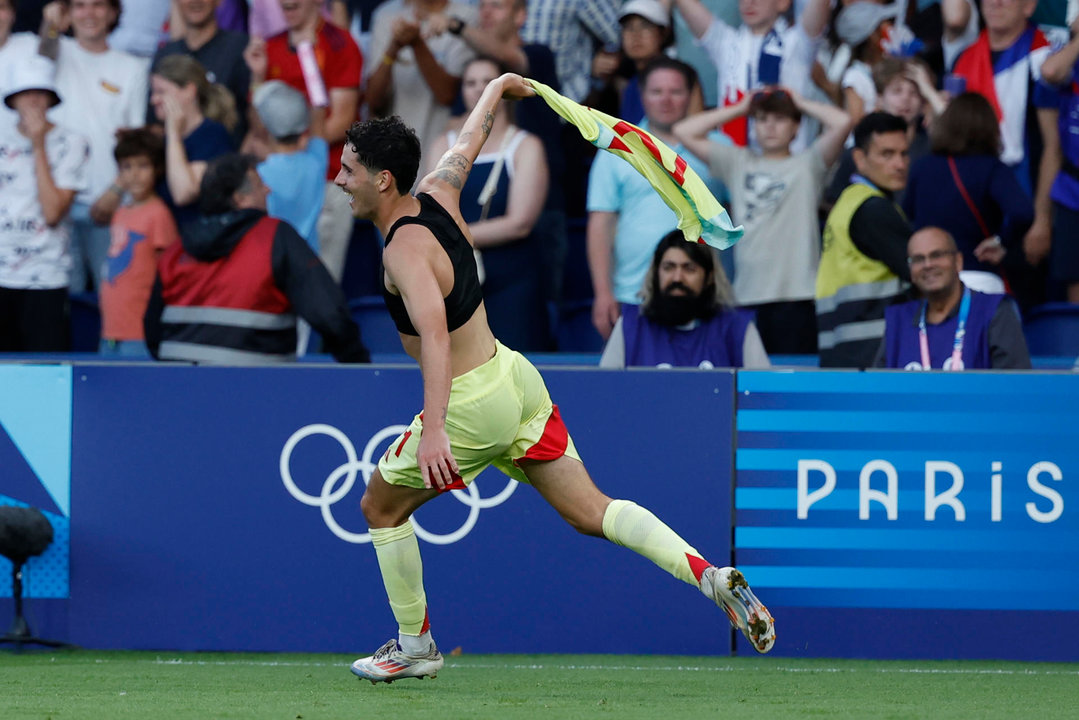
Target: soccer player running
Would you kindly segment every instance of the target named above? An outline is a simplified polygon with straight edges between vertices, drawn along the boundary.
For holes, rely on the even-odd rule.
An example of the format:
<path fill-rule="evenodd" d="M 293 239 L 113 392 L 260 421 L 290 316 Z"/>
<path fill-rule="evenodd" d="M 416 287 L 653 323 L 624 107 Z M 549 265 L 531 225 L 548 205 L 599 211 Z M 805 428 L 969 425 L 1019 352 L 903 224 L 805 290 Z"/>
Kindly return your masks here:
<path fill-rule="evenodd" d="M 450 489 L 463 488 L 491 463 L 514 479 L 531 484 L 575 530 L 629 547 L 714 600 L 760 653 L 769 651 L 775 640 L 773 619 L 734 567 L 716 567 L 649 511 L 629 501 L 607 498 L 591 480 L 536 368 L 520 354 L 500 344 L 488 327 L 468 228 L 459 211 L 460 190 L 491 129 L 495 108 L 502 98 L 524 98 L 535 93 L 520 75 L 506 74 L 489 83 L 454 144 L 410 195 L 420 161 L 420 144 L 414 132 L 395 117 L 354 124 L 349 130 L 336 183 L 349 195 L 354 216 L 373 221 L 385 238 L 383 257 L 383 293 L 406 350 L 421 366 L 424 390 L 423 410 L 380 460 L 361 502 L 399 633 L 370 656 L 354 661 L 351 672 L 374 682 L 389 682 L 402 677 L 434 677 L 444 664 L 430 632 L 419 547 L 409 516 L 426 502 Z"/>

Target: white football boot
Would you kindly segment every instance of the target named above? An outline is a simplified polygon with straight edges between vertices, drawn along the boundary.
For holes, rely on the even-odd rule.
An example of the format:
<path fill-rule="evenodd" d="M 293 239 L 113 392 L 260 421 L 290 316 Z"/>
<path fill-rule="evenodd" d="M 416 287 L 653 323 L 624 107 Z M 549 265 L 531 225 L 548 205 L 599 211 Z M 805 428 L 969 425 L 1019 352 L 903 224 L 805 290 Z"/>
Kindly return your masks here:
<path fill-rule="evenodd" d="M 741 572 L 732 567 L 717 568 L 711 565 L 702 573 L 700 586 L 703 593 L 714 600 L 726 613 L 732 624 L 741 631 L 759 653 L 766 653 L 773 647 L 775 640 L 774 620 L 765 606 L 756 598 Z"/>
<path fill-rule="evenodd" d="M 429 653 L 421 656 L 408 655 L 400 647 L 396 638 L 391 638 L 371 656 L 359 659 L 352 663 L 351 672 L 361 678 L 370 680 L 374 684 L 379 682 L 392 683 L 395 679 L 414 677 L 414 678 L 435 677 L 444 664 L 443 657 L 432 642 Z"/>

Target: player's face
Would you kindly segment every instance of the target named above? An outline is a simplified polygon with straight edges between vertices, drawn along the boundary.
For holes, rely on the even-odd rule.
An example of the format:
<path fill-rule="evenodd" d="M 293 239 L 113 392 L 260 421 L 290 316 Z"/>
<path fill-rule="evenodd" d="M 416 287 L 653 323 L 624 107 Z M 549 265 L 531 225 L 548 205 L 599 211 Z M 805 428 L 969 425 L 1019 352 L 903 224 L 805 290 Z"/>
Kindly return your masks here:
<path fill-rule="evenodd" d="M 472 61 L 466 68 L 462 77 L 462 99 L 466 110 L 471 111 L 476 105 L 484 90 L 488 84 L 499 76 L 499 69 L 494 63 L 484 60 Z"/>
<path fill-rule="evenodd" d="M 216 10 L 219 0 L 179 0 L 178 5 L 179 11 L 186 25 L 191 27 L 200 28 L 204 27 L 214 19 Z"/>
<path fill-rule="evenodd" d="M 660 54 L 665 33 L 664 29 L 642 17 L 635 15 L 630 15 L 621 22 L 621 31 L 622 49 L 626 57 L 634 61 L 646 61 Z"/>
<path fill-rule="evenodd" d="M 152 191 L 155 183 L 156 177 L 155 169 L 150 158 L 144 155 L 127 157 L 119 161 L 119 175 L 120 183 L 132 196 L 138 202 L 148 197 Z"/>
<path fill-rule="evenodd" d="M 962 268 L 962 258 L 945 234 L 935 229 L 927 229 L 913 234 L 908 244 L 908 260 L 913 284 L 925 295 L 938 294 L 952 289 L 959 281 L 959 272 Z"/>
<path fill-rule="evenodd" d="M 91 40 L 98 40 L 107 36 L 110 28 L 117 18 L 116 10 L 105 0 L 74 0 L 71 4 L 71 12 L 72 28 L 76 38 Z"/>
<path fill-rule="evenodd" d="M 707 274 L 705 269 L 691 259 L 687 253 L 675 246 L 665 251 L 661 258 L 658 270 L 658 281 L 660 292 L 668 295 L 699 296 L 703 289 L 707 279 Z"/>
<path fill-rule="evenodd" d="M 789 116 L 776 113 L 769 112 L 767 113 L 758 113 L 754 118 L 757 138 L 762 150 L 766 153 L 783 152 L 789 149 L 790 144 L 798 131 L 799 123 Z"/>
<path fill-rule="evenodd" d="M 349 204 L 354 217 L 372 219 L 377 208 L 378 191 L 375 175 L 360 163 L 358 156 L 347 141 L 342 151 L 341 162 L 342 166 L 334 181 L 349 197 Z"/>
<path fill-rule="evenodd" d="M 878 187 L 889 192 L 895 192 L 905 188 L 909 167 L 908 139 L 906 132 L 890 132 L 872 135 L 868 150 L 864 152 L 858 148 L 854 149 L 853 156 L 858 172 Z"/>
<path fill-rule="evenodd" d="M 649 124 L 661 129 L 668 129 L 675 123 L 685 118 L 688 112 L 690 93 L 685 76 L 676 69 L 661 68 L 650 73 L 642 90 L 642 101 Z"/>
<path fill-rule="evenodd" d="M 913 122 L 922 111 L 923 100 L 914 83 L 908 79 L 900 77 L 892 80 L 882 91 L 880 100 L 881 110 L 902 117 L 908 124 Z"/>

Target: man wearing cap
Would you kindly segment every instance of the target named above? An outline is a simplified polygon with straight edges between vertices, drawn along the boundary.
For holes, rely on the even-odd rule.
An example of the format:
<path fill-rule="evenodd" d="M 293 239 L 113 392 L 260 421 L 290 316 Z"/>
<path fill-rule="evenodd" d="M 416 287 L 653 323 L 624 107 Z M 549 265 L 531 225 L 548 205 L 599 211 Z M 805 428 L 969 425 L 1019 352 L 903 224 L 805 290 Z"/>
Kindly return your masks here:
<path fill-rule="evenodd" d="M 258 166 L 258 173 L 271 191 L 266 203 L 269 216 L 288 221 L 317 253 L 319 248 L 317 221 L 322 208 L 324 195 L 321 181 L 327 171 L 329 147 L 320 135 L 325 113 L 324 107 L 309 110 L 303 94 L 281 81 L 265 82 L 257 88 L 251 100 L 260 120 L 270 136 L 270 153 Z"/>
<path fill-rule="evenodd" d="M 912 283 L 922 295 L 920 299 L 888 307 L 885 313 L 886 328 L 875 366 L 910 370 L 1031 369 L 1031 363 L 1017 308 L 1011 298 L 998 294 L 983 294 L 965 286 L 960 278 L 964 260 L 950 234 L 940 228 L 926 226 L 910 237 L 907 250 Z"/>
<path fill-rule="evenodd" d="M 4 104 L 18 113 L 16 125 L 0 124 L 0 197 L 4 198 L 0 206 L 0 352 L 63 352 L 69 348 L 68 318 L 68 287 L 71 269 L 67 215 L 77 193 L 86 188 L 86 169 L 91 148 L 84 137 L 48 121 L 46 112 L 61 102 L 54 83 L 55 65 L 41 55 L 31 55 L 1 68 Z"/>

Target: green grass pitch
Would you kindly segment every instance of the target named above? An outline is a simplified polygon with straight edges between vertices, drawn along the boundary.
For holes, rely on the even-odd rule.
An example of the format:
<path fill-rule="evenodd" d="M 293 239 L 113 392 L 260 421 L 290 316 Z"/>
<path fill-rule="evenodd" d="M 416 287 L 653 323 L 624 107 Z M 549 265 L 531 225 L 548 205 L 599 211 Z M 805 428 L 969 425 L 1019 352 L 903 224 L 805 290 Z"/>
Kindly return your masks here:
<path fill-rule="evenodd" d="M 1079 717 L 1079 665 L 964 661 L 930 662 L 659 656 L 566 655 L 467 655 L 451 657 L 437 679 L 408 680 L 374 686 L 351 675 L 347 667 L 354 657 L 335 655 L 66 651 L 13 653 L 0 649 L 0 717 L 4 720 L 41 719 L 147 720 L 233 718 L 312 720 L 335 718 L 530 718 L 633 718 L 667 720 L 678 718 L 790 718 L 867 719 L 1032 718 L 1039 720 Z"/>

